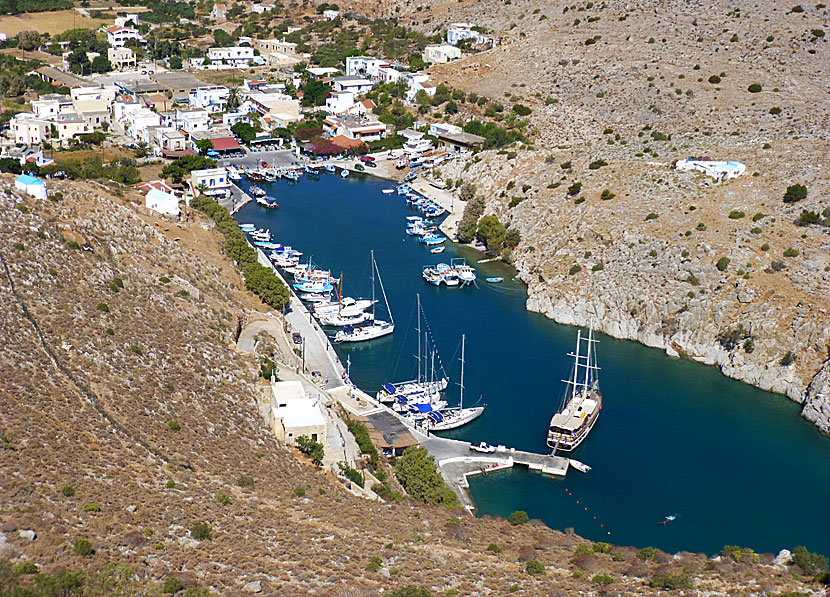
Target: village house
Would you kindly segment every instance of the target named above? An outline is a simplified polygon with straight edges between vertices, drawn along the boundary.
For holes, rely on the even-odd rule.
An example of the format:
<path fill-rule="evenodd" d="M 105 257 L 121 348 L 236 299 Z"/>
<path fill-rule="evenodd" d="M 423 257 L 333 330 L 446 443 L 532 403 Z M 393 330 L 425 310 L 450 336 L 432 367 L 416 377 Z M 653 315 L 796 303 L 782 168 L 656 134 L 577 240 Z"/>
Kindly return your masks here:
<path fill-rule="evenodd" d="M 253 4 L 250 9 L 252 13 L 257 14 L 263 14 L 268 11 L 274 10 L 275 5 L 271 3 L 262 3 L 258 4 Z"/>
<path fill-rule="evenodd" d="M 405 96 L 407 101 L 414 102 L 416 98 L 417 93 L 422 90 L 429 96 L 434 96 L 436 91 L 436 86 L 429 82 L 429 75 L 422 73 L 407 73 L 405 77 L 408 85 L 408 89 Z"/>
<path fill-rule="evenodd" d="M 439 45 L 429 45 L 424 48 L 422 56 L 424 61 L 430 64 L 443 64 L 462 58 L 462 53 L 460 49 L 454 46 L 445 44 Z"/>
<path fill-rule="evenodd" d="M 448 44 L 454 46 L 463 41 L 469 40 L 474 44 L 487 44 L 494 48 L 496 41 L 493 37 L 487 36 L 474 29 L 475 25 L 471 23 L 452 23 L 448 28 L 446 40 Z"/>
<path fill-rule="evenodd" d="M 198 88 L 207 86 L 207 84 L 199 79 L 187 73 L 171 71 L 155 73 L 149 76 L 158 86 L 160 91 L 166 93 L 169 98 L 176 102 L 183 103 L 188 103 L 191 94 Z"/>
<path fill-rule="evenodd" d="M 116 89 L 114 85 L 94 85 L 90 84 L 90 86 L 73 88 L 70 92 L 70 96 L 73 101 L 86 100 L 106 100 L 110 107 L 114 101 L 116 96 Z"/>
<path fill-rule="evenodd" d="M 131 70 L 136 68 L 137 64 L 137 60 L 135 52 L 131 49 L 126 47 L 121 46 L 119 47 L 112 47 L 108 48 L 107 57 L 112 66 L 116 70 Z"/>
<path fill-rule="evenodd" d="M 393 66 L 388 61 L 368 56 L 351 56 L 346 58 L 346 76 L 351 77 L 361 77 L 378 78 L 380 68 L 389 67 Z"/>
<path fill-rule="evenodd" d="M 355 76 L 342 76 L 340 77 L 335 77 L 332 81 L 334 91 L 341 92 L 346 91 L 351 92 L 357 95 L 361 94 L 372 89 L 374 83 L 370 80 Z"/>
<path fill-rule="evenodd" d="M 278 440 L 290 444 L 295 444 L 298 437 L 304 436 L 325 446 L 326 442 L 326 424 L 319 399 L 311 399 L 308 395 L 300 381 L 288 381 L 284 382 L 271 382 L 272 395 L 271 399 L 270 424 Z"/>
<path fill-rule="evenodd" d="M 224 168 L 211 168 L 213 169 L 192 170 L 190 184 L 194 195 L 198 192 L 204 192 L 206 195 L 227 197 L 230 193 L 231 183 Z"/>
<path fill-rule="evenodd" d="M 137 28 L 139 24 L 139 16 L 136 12 L 132 14 L 127 14 L 124 16 L 114 18 L 114 25 L 118 27 L 127 27 L 130 22 L 131 26 Z"/>
<path fill-rule="evenodd" d="M 324 10 L 322 13 L 323 17 L 328 20 L 333 20 L 337 18 L 339 16 L 340 12 L 338 10 L 334 10 L 328 9 L 330 10 Z"/>
<path fill-rule="evenodd" d="M 145 207 L 161 214 L 174 217 L 178 217 L 180 212 L 179 207 L 179 199 L 174 190 L 166 182 L 159 180 L 145 182 L 139 183 L 131 186 L 141 191 L 145 192 Z"/>
<path fill-rule="evenodd" d="M 205 87 L 199 87 L 189 94 L 189 104 L 193 107 L 206 109 L 209 113 L 226 111 L 227 102 L 231 90 L 224 86 L 207 86 Z"/>
<path fill-rule="evenodd" d="M 54 159 L 44 155 L 42 146 L 36 145 L 25 145 L 23 146 L 3 146 L 0 158 L 7 158 L 16 160 L 22 166 L 28 164 L 32 164 L 41 167 L 54 164 Z"/>
<path fill-rule="evenodd" d="M 84 120 L 90 129 L 103 127 L 104 123 L 110 124 L 110 110 L 111 102 L 106 99 L 83 99 L 73 101 L 74 109 L 80 119 Z"/>
<path fill-rule="evenodd" d="M 355 95 L 353 92 L 346 91 L 342 92 L 330 92 L 326 98 L 325 109 L 327 113 L 337 116 L 346 113 L 354 104 Z"/>
<path fill-rule="evenodd" d="M 41 119 L 31 113 L 19 113 L 13 117 L 9 122 L 9 129 L 16 144 L 27 145 L 40 145 L 49 136 L 50 130 L 50 122 L 44 119 Z"/>
<path fill-rule="evenodd" d="M 221 3 L 215 3 L 210 13 L 210 19 L 214 21 L 226 20 L 226 13 L 228 8 L 225 4 Z"/>
<path fill-rule="evenodd" d="M 297 121 L 301 119 L 300 106 L 300 102 L 288 95 L 279 93 L 248 92 L 248 100 L 252 108 L 257 112 L 264 117 L 268 117 L 282 126 L 288 123 Z"/>
<path fill-rule="evenodd" d="M 235 46 L 222 48 L 216 47 L 208 49 L 207 54 L 208 59 L 213 63 L 224 64 L 236 67 L 245 67 L 255 58 L 254 49 L 246 46 Z"/>
<path fill-rule="evenodd" d="M 310 67 L 305 70 L 308 74 L 310 79 L 315 80 L 323 79 L 330 77 L 339 73 L 338 69 L 331 67 Z"/>
<path fill-rule="evenodd" d="M 323 122 L 323 130 L 334 136 L 341 136 L 351 139 L 365 142 L 369 142 L 381 139 L 387 137 L 387 129 L 386 125 L 372 117 L 347 114 L 340 117 L 327 117 Z"/>
<path fill-rule="evenodd" d="M 280 68 L 290 67 L 301 62 L 301 58 L 280 52 L 269 52 L 266 56 L 266 61 L 268 66 Z"/>
<path fill-rule="evenodd" d="M 162 126 L 157 128 L 155 138 L 151 144 L 155 156 L 160 156 L 168 158 L 178 157 L 194 153 L 187 148 L 187 137 L 182 131 L 168 126 Z"/>
<path fill-rule="evenodd" d="M 262 54 L 266 54 L 272 52 L 276 52 L 293 55 L 297 54 L 296 49 L 297 44 L 292 42 L 288 42 L 283 39 L 279 40 L 275 39 L 258 40 L 253 40 L 254 47 Z"/>
<path fill-rule="evenodd" d="M 56 119 L 58 115 L 73 112 L 75 111 L 73 102 L 70 96 L 58 94 L 45 94 L 37 100 L 32 101 L 32 110 L 34 115 L 39 118 L 46 119 Z"/>
<path fill-rule="evenodd" d="M 110 47 L 121 47 L 126 45 L 128 41 L 134 41 L 139 44 L 144 44 L 146 42 L 137 29 L 131 27 L 115 26 L 116 25 L 106 28 L 107 34 L 107 40 Z"/>

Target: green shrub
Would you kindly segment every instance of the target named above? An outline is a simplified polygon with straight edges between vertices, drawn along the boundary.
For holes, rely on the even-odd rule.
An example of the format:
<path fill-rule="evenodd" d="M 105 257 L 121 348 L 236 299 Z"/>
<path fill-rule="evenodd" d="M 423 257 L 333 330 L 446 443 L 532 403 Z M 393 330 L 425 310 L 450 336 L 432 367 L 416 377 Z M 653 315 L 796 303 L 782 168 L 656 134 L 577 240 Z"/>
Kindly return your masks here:
<path fill-rule="evenodd" d="M 546 569 L 544 564 L 535 559 L 531 559 L 526 562 L 526 566 L 525 570 L 528 575 L 546 575 Z"/>
<path fill-rule="evenodd" d="M 722 272 L 726 270 L 730 262 L 730 259 L 726 257 L 721 257 L 716 263 L 716 268 L 720 271 Z"/>
<path fill-rule="evenodd" d="M 647 547 L 640 549 L 636 555 L 636 557 L 644 561 L 648 561 L 649 559 L 653 557 L 657 550 L 653 547 Z"/>
<path fill-rule="evenodd" d="M 592 547 L 593 552 L 598 553 L 609 553 L 611 548 L 610 544 L 603 542 L 596 542 Z"/>
<path fill-rule="evenodd" d="M 615 193 L 611 192 L 609 189 L 605 189 L 601 192 L 600 199 L 604 201 L 612 199 L 615 197 Z"/>
<path fill-rule="evenodd" d="M 795 184 L 788 186 L 784 195 L 783 200 L 786 203 L 794 203 L 804 199 L 807 195 L 807 186 L 800 184 Z"/>
<path fill-rule="evenodd" d="M 572 167 L 572 163 L 571 161 L 567 161 L 560 164 L 561 169 L 566 170 L 570 170 Z"/>
<path fill-rule="evenodd" d="M 657 213 L 651 212 L 645 217 L 645 221 L 648 221 L 656 219 L 659 217 Z"/>
<path fill-rule="evenodd" d="M 175 594 L 182 590 L 183 587 L 179 580 L 171 577 L 171 578 L 166 579 L 162 587 L 162 593 L 169 594 Z"/>
<path fill-rule="evenodd" d="M 199 522 L 191 526 L 190 531 L 192 538 L 198 541 L 210 540 L 212 537 L 212 530 L 209 524 L 205 522 Z"/>
<path fill-rule="evenodd" d="M 764 243 L 761 247 L 762 252 L 763 251 L 767 251 L 770 249 L 770 245 L 768 243 Z"/>
<path fill-rule="evenodd" d="M 365 570 L 371 572 L 375 572 L 379 571 L 382 566 L 382 559 L 378 556 L 372 556 L 368 564 L 366 565 Z"/>
<path fill-rule="evenodd" d="M 795 360 L 795 354 L 791 351 L 787 351 L 782 357 L 779 361 L 780 365 L 785 367 L 789 366 L 793 364 Z"/>
<path fill-rule="evenodd" d="M 526 511 L 515 511 L 508 517 L 508 521 L 511 525 L 516 526 L 524 524 L 529 521 L 529 517 Z"/>
<path fill-rule="evenodd" d="M 515 593 L 519 591 L 520 590 L 520 586 L 519 585 L 514 583 L 508 588 L 508 592 L 511 593 Z"/>
<path fill-rule="evenodd" d="M 457 498 L 454 492 L 448 487 L 438 471 L 433 457 L 429 455 L 425 447 L 419 446 L 414 446 L 406 449 L 401 457 L 397 459 L 394 466 L 397 479 L 409 495 L 416 499 L 428 504 L 438 505 L 448 508 L 454 508 L 458 506 Z"/>
<path fill-rule="evenodd" d="M 28 207 L 25 204 L 21 203 L 15 203 L 15 208 L 19 211 L 24 214 L 28 213 L 29 211 Z"/>
<path fill-rule="evenodd" d="M 91 543 L 86 540 L 80 539 L 75 541 L 73 548 L 74 553 L 79 556 L 86 557 L 92 555 L 93 551 Z"/>
<path fill-rule="evenodd" d="M 105 334 L 112 336 L 113 336 L 115 332 L 114 332 L 113 328 L 109 327 L 105 330 Z"/>
<path fill-rule="evenodd" d="M 590 170 L 595 170 L 608 165 L 603 159 L 599 159 L 593 161 L 589 163 L 589 166 L 588 166 Z"/>
<path fill-rule="evenodd" d="M 600 585 L 608 585 L 613 583 L 613 578 L 608 575 L 595 575 L 591 580 L 592 583 Z"/>
<path fill-rule="evenodd" d="M 781 113 L 781 108 L 776 106 L 777 107 L 771 107 L 769 111 L 769 114 L 773 115 L 777 115 Z"/>
<path fill-rule="evenodd" d="M 85 503 L 82 508 L 84 512 L 101 512 L 101 508 L 98 504 L 89 502 L 90 503 Z"/>
<path fill-rule="evenodd" d="M 736 210 L 732 210 L 728 215 L 729 220 L 730 219 L 741 219 L 745 217 L 745 213 L 742 211 Z"/>
<path fill-rule="evenodd" d="M 517 206 L 523 201 L 527 198 L 525 197 L 513 197 L 510 201 L 508 205 L 509 208 L 513 208 Z"/>
<path fill-rule="evenodd" d="M 693 585 L 690 575 L 686 573 L 665 574 L 657 573 L 653 578 L 650 584 L 652 587 L 665 589 L 668 590 L 691 589 Z"/>
<path fill-rule="evenodd" d="M 16 565 L 14 569 L 14 573 L 16 576 L 36 574 L 39 572 L 39 567 L 35 563 L 27 561 L 23 561 Z"/>
<path fill-rule="evenodd" d="M 602 271 L 604 270 L 604 264 L 602 263 L 597 263 L 593 265 L 591 269 L 593 272 Z"/>
<path fill-rule="evenodd" d="M 301 435 L 295 439 L 295 444 L 299 450 L 310 458 L 315 465 L 321 465 L 324 455 L 324 448 L 322 444 L 312 439 L 305 435 Z M 358 483 L 362 488 L 363 484 Z"/>
<path fill-rule="evenodd" d="M 177 486 L 176 485 L 175 481 L 171 480 L 168 480 L 165 485 L 167 489 L 173 489 Z"/>
<path fill-rule="evenodd" d="M 347 427 L 354 437 L 357 444 L 361 452 L 369 457 L 369 464 L 373 467 L 377 467 L 379 459 L 377 450 L 372 442 L 367 429 L 363 423 L 354 419 L 348 418 L 346 422 Z"/>
<path fill-rule="evenodd" d="M 137 355 L 141 355 L 143 354 L 143 350 L 140 346 L 136 345 L 132 345 L 130 349 L 133 353 Z"/>
<path fill-rule="evenodd" d="M 99 303 L 96 307 L 96 309 L 104 313 L 109 313 L 110 309 L 106 303 Z"/>
<path fill-rule="evenodd" d="M 789 247 L 788 249 L 784 251 L 783 255 L 784 257 L 793 258 L 798 256 L 799 255 L 799 251 L 793 247 Z"/>
<path fill-rule="evenodd" d="M 748 91 L 751 93 L 756 93 L 761 92 L 762 88 L 762 86 L 761 85 L 757 83 L 753 83 L 748 86 Z"/>
<path fill-rule="evenodd" d="M 826 557 L 819 554 L 810 552 L 803 546 L 797 546 L 793 552 L 789 565 L 795 565 L 800 567 L 806 575 L 814 576 L 826 570 L 828 565 L 828 561 Z"/>
<path fill-rule="evenodd" d="M 586 544 L 580 544 L 575 548 L 573 556 L 577 556 L 591 553 L 592 551 L 591 547 Z"/>
<path fill-rule="evenodd" d="M 253 490 L 255 487 L 255 480 L 251 476 L 243 475 L 237 479 L 237 485 L 240 487 Z"/>
<path fill-rule="evenodd" d="M 365 484 L 365 475 L 353 468 L 347 464 L 342 462 L 338 462 L 338 466 L 343 473 L 346 478 L 360 487 L 363 488 Z"/>
<path fill-rule="evenodd" d="M 64 486 L 62 490 L 62 494 L 67 497 L 73 497 L 77 494 L 73 486 L 67 485 L 68 486 Z"/>
<path fill-rule="evenodd" d="M 217 501 L 221 504 L 225 506 L 231 505 L 232 501 L 231 497 L 224 492 L 220 490 L 215 495 Z"/>
<path fill-rule="evenodd" d="M 624 561 L 624 557 L 621 552 L 615 552 L 612 557 L 612 561 L 617 562 Z"/>
<path fill-rule="evenodd" d="M 80 249 L 80 245 L 75 241 L 73 240 L 69 240 L 64 243 L 65 247 L 69 249 Z"/>
<path fill-rule="evenodd" d="M 567 192 L 568 195 L 573 196 L 577 195 L 581 192 L 582 186 L 582 182 L 576 182 L 568 187 Z"/>
<path fill-rule="evenodd" d="M 574 275 L 582 271 L 582 267 L 578 264 L 574 264 L 569 270 L 568 274 L 570 275 Z"/>
<path fill-rule="evenodd" d="M 502 548 L 500 548 L 497 544 L 493 543 L 491 543 L 487 546 L 486 550 L 495 554 L 498 554 L 502 552 Z"/>
<path fill-rule="evenodd" d="M 409 585 L 390 593 L 389 592 L 389 597 L 431 597 L 432 593 L 425 588 Z"/>
<path fill-rule="evenodd" d="M 711 84 L 718 84 L 721 82 L 721 78 L 717 75 L 712 75 L 708 78 L 708 82 Z"/>
<path fill-rule="evenodd" d="M 803 210 L 800 215 L 796 222 L 797 225 L 801 226 L 805 226 L 822 223 L 821 217 L 818 213 L 808 210 Z"/>
<path fill-rule="evenodd" d="M 177 421 L 173 420 L 172 420 L 168 422 L 168 428 L 170 431 L 177 432 L 181 430 L 181 426 L 180 425 Z"/>
<path fill-rule="evenodd" d="M 12 247 L 16 250 L 21 251 L 25 250 L 25 246 L 24 243 L 19 242 L 15 242 Z"/>

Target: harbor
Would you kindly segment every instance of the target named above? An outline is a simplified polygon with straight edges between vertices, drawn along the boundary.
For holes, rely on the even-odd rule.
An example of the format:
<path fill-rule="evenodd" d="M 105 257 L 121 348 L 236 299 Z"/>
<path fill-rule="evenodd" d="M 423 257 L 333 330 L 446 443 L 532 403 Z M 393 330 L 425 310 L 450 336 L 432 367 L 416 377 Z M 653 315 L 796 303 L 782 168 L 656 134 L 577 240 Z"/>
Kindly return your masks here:
<path fill-rule="evenodd" d="M 471 452 L 470 446 L 481 442 L 545 456 L 549 421 L 558 408 L 563 385 L 559 380 L 568 378 L 576 331 L 525 310 L 526 291 L 509 266 L 497 260 L 482 264 L 480 252 L 447 242 L 440 256 L 405 233 L 406 217 L 422 215 L 395 193 L 383 193 L 396 184 L 357 172 L 345 178 L 328 173 L 294 182 L 260 183 L 280 206 L 269 210 L 251 201 L 237 212 L 236 220 L 271 230 L 276 241 L 296 247 L 343 279 L 343 296 L 371 297 L 370 250 L 374 253 L 395 322 L 395 333 L 369 342 L 335 344 L 332 348 L 342 366 L 350 362 L 350 379 L 365 392 L 353 408 L 365 412 L 381 408 L 374 395 L 384 383 L 416 378 L 416 297 L 418 293 L 449 377 L 446 400 L 452 406 L 458 403 L 461 335 L 466 334 L 464 407 L 480 401 L 488 406 L 480 417 L 461 428 L 439 433 L 442 438 L 460 441 L 445 457 L 434 451 L 441 465 L 445 476 L 474 500 L 477 514 L 504 515 L 522 509 L 554 528 L 573 527 L 580 536 L 605 541 L 610 530 L 616 542 L 714 553 L 725 543 L 737 543 L 770 552 L 798 541 L 817 551 L 828 547 L 812 516 L 830 497 L 830 459 L 823 439 L 797 415 L 798 404 L 723 377 L 717 370 L 684 360 L 671 359 L 659 351 L 600 335 L 596 349 L 603 389 L 603 412 L 589 436 L 568 455 L 593 468 L 587 475 L 568 470 L 567 476 L 541 474 L 524 466 L 487 466 L 487 460 L 505 457 Z M 422 279 L 422 267 L 461 258 L 476 268 L 478 286 L 435 287 Z M 325 371 L 324 332 L 310 325 L 302 334 L 318 334 L 318 357 L 306 345 L 306 357 L 318 359 L 310 370 Z M 803 506 L 787 515 L 787 524 L 773 529 L 758 523 L 796 500 Z M 351 401 L 351 390 L 329 377 L 330 391 L 344 403 Z M 288 318 L 294 329 L 309 321 L 299 306 Z M 654 524 L 669 513 L 679 515 L 670 526 Z M 737 503 L 724 498 L 738 495 L 753 496 Z M 501 277 L 502 284 L 482 284 L 483 279 Z M 764 462 L 764 467 L 745 466 L 746 462 Z M 595 514 L 586 515 L 583 503 Z M 602 529 L 593 516 L 605 522 Z"/>

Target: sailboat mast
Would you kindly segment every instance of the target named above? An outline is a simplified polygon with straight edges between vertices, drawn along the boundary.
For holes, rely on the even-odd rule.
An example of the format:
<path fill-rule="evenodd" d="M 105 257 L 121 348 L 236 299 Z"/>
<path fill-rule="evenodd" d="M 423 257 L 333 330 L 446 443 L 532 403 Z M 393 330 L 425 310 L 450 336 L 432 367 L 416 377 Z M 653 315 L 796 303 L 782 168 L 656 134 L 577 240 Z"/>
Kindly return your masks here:
<path fill-rule="evenodd" d="M 372 265 L 371 269 L 372 289 L 372 297 L 373 321 L 375 314 L 375 267 L 374 254 L 373 250 L 370 250 L 371 259 Z"/>
<path fill-rule="evenodd" d="M 462 334 L 461 366 L 460 385 L 460 390 L 459 409 L 463 409 L 464 375 L 465 351 L 465 334 Z"/>
<path fill-rule="evenodd" d="M 422 366 L 421 331 L 421 318 L 420 295 L 419 293 L 416 294 L 417 300 L 417 325 L 418 347 L 418 369 L 417 382 L 420 384 L 422 376 Z"/>
<path fill-rule="evenodd" d="M 578 378 L 578 370 L 580 354 L 581 334 L 581 330 L 578 330 L 577 342 L 576 343 L 575 360 L 574 364 L 572 396 L 575 396 L 577 392 Z"/>
<path fill-rule="evenodd" d="M 592 364 L 591 361 L 592 335 L 591 329 L 589 327 L 588 344 L 586 356 L 585 375 L 584 377 L 585 381 L 584 385 L 586 392 L 589 388 L 589 378 Z"/>
<path fill-rule="evenodd" d="M 388 314 L 389 314 L 390 322 L 392 324 L 394 324 L 394 320 L 391 311 L 382 281 L 378 270 L 378 280 L 384 299 Z M 374 265 L 376 271 L 378 267 L 374 261 L 373 252 L 372 253 L 372 258 Z"/>
<path fill-rule="evenodd" d="M 338 286 L 338 315 L 340 315 L 342 306 L 342 287 L 343 273 L 341 270 L 340 282 Z"/>

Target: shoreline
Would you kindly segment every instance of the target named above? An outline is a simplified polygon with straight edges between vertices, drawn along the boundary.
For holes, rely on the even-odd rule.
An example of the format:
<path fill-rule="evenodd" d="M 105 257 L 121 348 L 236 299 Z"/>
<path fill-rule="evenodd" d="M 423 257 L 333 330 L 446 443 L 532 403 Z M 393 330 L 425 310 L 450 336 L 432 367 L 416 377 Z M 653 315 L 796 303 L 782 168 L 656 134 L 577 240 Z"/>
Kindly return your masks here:
<path fill-rule="evenodd" d="M 702 365 L 715 366 L 723 376 L 753 387 L 782 396 L 802 406 L 801 417 L 811 423 L 821 435 L 830 437 L 830 424 L 826 423 L 825 411 L 829 404 L 821 401 L 823 385 L 830 385 L 829 360 L 806 383 L 800 379 L 787 378 L 780 375 L 763 375 L 770 369 L 754 367 L 737 367 L 732 365 L 728 354 L 719 346 L 712 344 L 702 347 L 706 354 L 684 350 L 675 339 L 654 334 L 648 338 L 640 330 L 641 326 L 634 321 L 610 320 L 613 310 L 609 308 L 605 310 L 605 324 L 601 321 L 597 331 L 617 339 L 637 342 L 645 347 L 659 349 L 671 358 L 685 358 Z M 595 305 L 586 303 L 571 304 L 567 312 L 561 309 L 548 297 L 542 296 L 538 291 L 538 286 L 533 286 L 527 282 L 528 274 L 515 264 L 510 264 L 517 272 L 516 277 L 527 285 L 525 309 L 530 312 L 538 313 L 560 325 L 587 326 Z M 409 183 L 412 188 L 445 208 L 448 214 L 439 227 L 451 243 L 459 244 L 455 234 L 462 213 L 454 213 L 456 199 L 450 191 L 437 189 L 420 177 L 417 182 Z M 323 163 L 330 163 L 342 169 L 369 175 L 399 184 L 403 182 L 394 167 L 394 160 L 386 159 L 386 151 L 375 155 L 378 166 L 361 171 L 353 170 L 358 160 L 328 160 Z M 483 255 L 488 254 L 472 244 L 466 244 Z M 633 329 L 638 333 L 625 333 Z"/>

